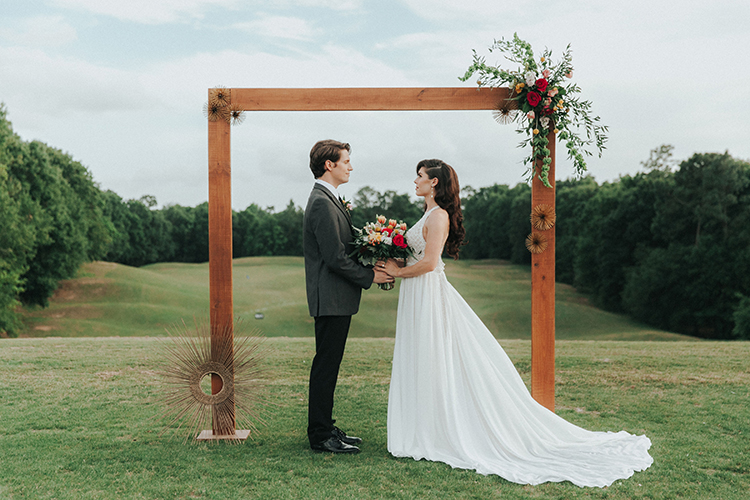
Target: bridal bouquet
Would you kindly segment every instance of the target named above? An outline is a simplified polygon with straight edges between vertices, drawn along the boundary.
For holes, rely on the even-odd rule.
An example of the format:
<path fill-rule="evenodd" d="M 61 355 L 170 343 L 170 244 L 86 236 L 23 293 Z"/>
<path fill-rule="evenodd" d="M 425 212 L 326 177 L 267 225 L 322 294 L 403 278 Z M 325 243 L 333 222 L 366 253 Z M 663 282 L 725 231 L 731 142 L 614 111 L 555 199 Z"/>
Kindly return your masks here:
<path fill-rule="evenodd" d="M 354 228 L 355 238 L 352 243 L 355 249 L 349 256 L 356 256 L 359 262 L 365 265 L 373 265 L 380 260 L 384 261 L 390 258 L 397 259 L 403 259 L 413 255 L 405 240 L 407 225 L 401 221 L 397 223 L 394 219 L 387 220 L 384 215 L 377 215 L 375 222 L 367 223 L 362 229 Z M 391 290 L 394 285 L 390 282 L 377 285 L 384 290 Z"/>
<path fill-rule="evenodd" d="M 566 145 L 568 156 L 573 162 L 577 174 L 582 175 L 586 170 L 586 163 L 579 149 L 591 156 L 587 148 L 594 144 L 600 155 L 605 147 L 607 127 L 599 124 L 600 118 L 590 116 L 591 103 L 576 97 L 581 90 L 575 83 L 566 83 L 573 75 L 572 57 L 569 44 L 562 56 L 562 60 L 554 65 L 550 60 L 551 52 L 547 48 L 538 60 L 529 43 L 521 39 L 515 34 L 512 41 L 501 40 L 494 42 L 489 51 L 496 50 L 504 54 L 506 59 L 521 66 L 516 69 L 504 69 L 499 66 L 490 66 L 474 50 L 474 62 L 460 80 L 466 81 L 475 73 L 479 74 L 478 85 L 492 87 L 508 86 L 510 91 L 509 99 L 499 104 L 496 113 L 499 122 L 506 123 L 518 120 L 517 132 L 527 134 L 527 138 L 520 143 L 520 147 L 532 146 L 532 152 L 524 161 L 529 165 L 530 179 L 534 174 L 534 164 L 538 159 L 541 163 L 540 178 L 546 187 L 551 187 L 548 178 L 551 161 L 547 135 L 553 130 Z M 581 128 L 585 129 L 586 139 L 581 138 L 576 131 Z"/>

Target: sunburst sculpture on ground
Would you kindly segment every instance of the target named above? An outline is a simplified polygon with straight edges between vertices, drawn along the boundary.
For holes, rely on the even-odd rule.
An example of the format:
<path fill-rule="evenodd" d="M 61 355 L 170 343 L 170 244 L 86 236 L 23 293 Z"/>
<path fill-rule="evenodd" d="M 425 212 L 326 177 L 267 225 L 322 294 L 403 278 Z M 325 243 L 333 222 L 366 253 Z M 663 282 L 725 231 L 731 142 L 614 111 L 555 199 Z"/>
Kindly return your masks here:
<path fill-rule="evenodd" d="M 258 335 L 236 336 L 241 322 L 235 322 L 234 332 L 219 332 L 212 343 L 210 326 L 207 321 L 196 321 L 192 329 L 183 321 L 168 330 L 169 337 L 163 344 L 165 353 L 166 367 L 162 372 L 166 387 L 165 408 L 161 416 L 166 422 L 167 430 L 186 427 L 189 432 L 186 439 L 196 435 L 200 429 L 210 428 L 229 429 L 248 429 L 251 434 L 258 432 L 256 424 L 263 424 L 262 416 L 265 404 L 263 395 L 262 362 L 268 351 L 263 346 L 263 338 Z M 232 440 L 243 439 L 234 435 L 216 437 Z M 212 384 L 219 389 L 211 393 L 211 378 L 220 378 Z M 222 340 L 234 337 L 234 341 Z"/>

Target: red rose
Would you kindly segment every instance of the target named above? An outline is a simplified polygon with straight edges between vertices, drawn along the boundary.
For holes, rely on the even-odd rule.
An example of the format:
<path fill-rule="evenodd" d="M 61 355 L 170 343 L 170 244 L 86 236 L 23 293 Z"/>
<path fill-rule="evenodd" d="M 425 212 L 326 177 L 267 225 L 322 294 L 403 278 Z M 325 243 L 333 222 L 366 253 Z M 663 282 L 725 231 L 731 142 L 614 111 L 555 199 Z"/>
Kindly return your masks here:
<path fill-rule="evenodd" d="M 382 229 L 382 233 L 386 233 L 390 236 L 393 231 L 393 229 L 389 227 Z"/>
<path fill-rule="evenodd" d="M 529 91 L 527 95 L 527 100 L 529 104 L 533 107 L 537 106 L 541 101 L 541 97 L 540 94 L 534 91 Z"/>
<path fill-rule="evenodd" d="M 408 246 L 407 245 L 402 234 L 398 234 L 397 235 L 393 237 L 393 244 L 400 248 L 405 248 Z"/>
<path fill-rule="evenodd" d="M 549 107 L 545 107 L 543 110 L 543 114 L 546 115 L 552 115 L 554 111 L 553 109 Z"/>
<path fill-rule="evenodd" d="M 545 92 L 546 88 L 547 90 L 548 83 L 546 79 L 540 79 L 536 80 L 535 84 L 537 88 L 540 92 Z"/>

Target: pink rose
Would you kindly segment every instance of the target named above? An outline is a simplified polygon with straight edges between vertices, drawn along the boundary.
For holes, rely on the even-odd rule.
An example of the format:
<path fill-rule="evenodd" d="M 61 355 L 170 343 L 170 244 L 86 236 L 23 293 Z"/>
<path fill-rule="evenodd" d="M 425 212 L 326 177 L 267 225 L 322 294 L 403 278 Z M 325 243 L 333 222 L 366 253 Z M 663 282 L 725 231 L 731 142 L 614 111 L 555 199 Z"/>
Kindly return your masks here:
<path fill-rule="evenodd" d="M 552 97 L 553 97 L 558 94 L 558 89 L 557 87 L 553 87 L 548 93 L 549 96 Z"/>
<path fill-rule="evenodd" d="M 527 117 L 529 120 L 533 120 L 535 118 L 535 114 L 533 110 L 528 113 L 527 112 Z"/>
<path fill-rule="evenodd" d="M 533 107 L 535 107 L 540 103 L 541 99 L 541 97 L 539 93 L 534 91 L 530 91 L 527 95 L 527 100 L 529 104 Z"/>
<path fill-rule="evenodd" d="M 544 92 L 547 89 L 548 83 L 546 79 L 539 79 L 537 80 L 536 80 L 535 84 L 537 88 L 540 92 Z"/>
<path fill-rule="evenodd" d="M 573 74 L 573 72 L 571 71 L 569 72 L 568 72 L 565 76 L 570 79 L 572 78 Z"/>
<path fill-rule="evenodd" d="M 547 79 L 551 75 L 551 71 L 547 69 L 544 69 L 542 73 L 543 78 Z"/>

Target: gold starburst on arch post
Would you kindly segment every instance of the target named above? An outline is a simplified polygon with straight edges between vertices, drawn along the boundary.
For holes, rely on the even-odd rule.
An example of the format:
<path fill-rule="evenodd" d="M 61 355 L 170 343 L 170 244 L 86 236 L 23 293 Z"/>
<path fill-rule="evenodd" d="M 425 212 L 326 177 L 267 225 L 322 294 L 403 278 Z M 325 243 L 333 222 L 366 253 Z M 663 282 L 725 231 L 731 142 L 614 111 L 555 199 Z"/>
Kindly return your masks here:
<path fill-rule="evenodd" d="M 235 104 L 231 104 L 228 109 L 228 119 L 232 125 L 238 125 L 242 123 L 245 119 L 245 111 L 239 105 Z"/>
<path fill-rule="evenodd" d="M 257 424 L 261 424 L 265 405 L 262 361 L 268 353 L 263 344 L 263 339 L 255 332 L 251 335 L 237 335 L 241 322 L 235 322 L 232 335 L 227 332 L 218 332 L 217 339 L 223 339 L 233 336 L 234 342 L 214 340 L 212 349 L 211 328 L 207 321 L 196 321 L 193 328 L 188 327 L 184 321 L 168 329 L 169 338 L 162 342 L 166 367 L 161 372 L 166 388 L 165 396 L 162 400 L 165 407 L 160 416 L 166 422 L 165 430 L 188 428 L 186 440 L 196 436 L 200 429 L 211 428 L 214 421 L 217 428 L 236 428 L 249 429 L 252 434 L 257 432 Z M 201 387 L 201 380 L 214 375 L 220 377 L 223 385 L 217 394 L 208 394 Z"/>
<path fill-rule="evenodd" d="M 231 102 L 231 89 L 222 86 L 218 86 L 209 90 L 209 103 L 224 107 L 229 106 Z"/>
<path fill-rule="evenodd" d="M 540 204 L 533 207 L 530 218 L 531 222 L 533 228 L 541 231 L 545 231 L 554 227 L 556 220 L 556 213 L 554 207 L 546 204 Z"/>
<path fill-rule="evenodd" d="M 518 112 L 517 102 L 508 99 L 504 99 L 498 103 L 492 113 L 495 120 L 499 123 L 504 124 L 508 124 L 514 121 Z"/>
<path fill-rule="evenodd" d="M 548 245 L 548 241 L 546 236 L 542 233 L 537 232 L 533 232 L 527 236 L 525 243 L 527 248 L 531 253 L 535 254 L 539 254 L 543 253 L 546 249 Z"/>
<path fill-rule="evenodd" d="M 209 121 L 213 122 L 221 120 L 228 120 L 230 116 L 228 110 L 226 106 L 222 106 L 217 103 L 205 102 L 203 108 L 203 114 Z"/>

